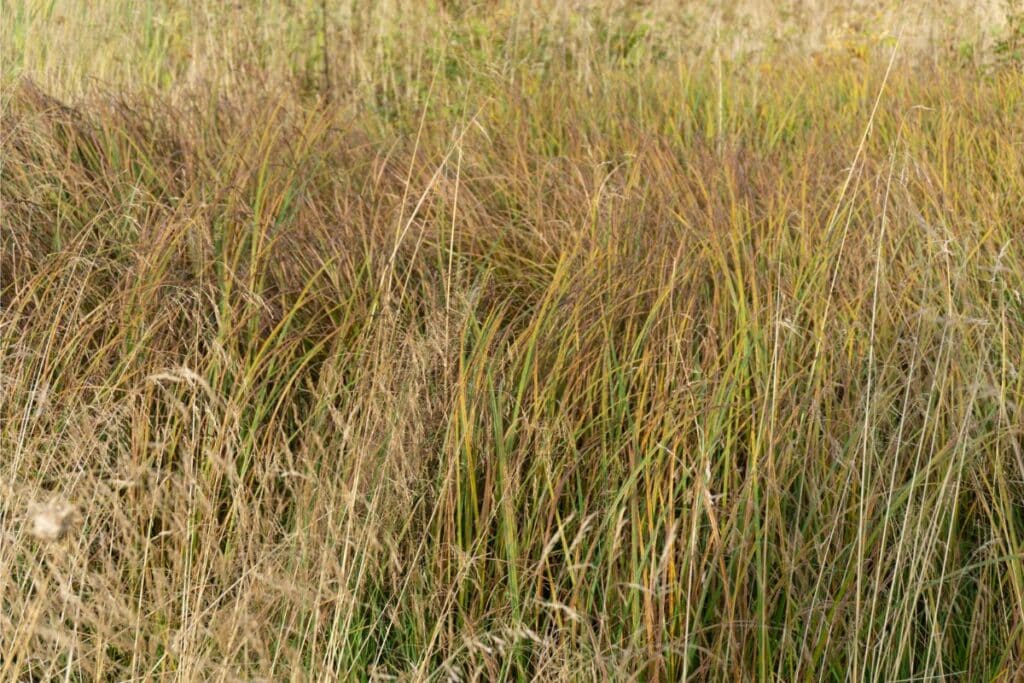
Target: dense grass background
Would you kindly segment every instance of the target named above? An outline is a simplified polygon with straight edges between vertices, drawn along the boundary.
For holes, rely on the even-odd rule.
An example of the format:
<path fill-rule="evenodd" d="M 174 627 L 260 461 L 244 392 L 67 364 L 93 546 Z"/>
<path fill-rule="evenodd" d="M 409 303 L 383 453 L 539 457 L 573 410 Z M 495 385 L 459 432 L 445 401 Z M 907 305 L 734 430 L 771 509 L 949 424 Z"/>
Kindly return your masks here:
<path fill-rule="evenodd" d="M 672 3 L 229 3 L 17 1 L 2 4 L 2 118 L 0 122 L 0 679 L 386 680 L 1018 680 L 1024 676 L 1024 353 L 1024 24 L 1013 6 L 927 5 L 927 21 L 894 5 L 726 3 L 713 10 Z M 61 542 L 31 537 L 30 506 L 54 497 L 77 504 L 80 522 Z"/>

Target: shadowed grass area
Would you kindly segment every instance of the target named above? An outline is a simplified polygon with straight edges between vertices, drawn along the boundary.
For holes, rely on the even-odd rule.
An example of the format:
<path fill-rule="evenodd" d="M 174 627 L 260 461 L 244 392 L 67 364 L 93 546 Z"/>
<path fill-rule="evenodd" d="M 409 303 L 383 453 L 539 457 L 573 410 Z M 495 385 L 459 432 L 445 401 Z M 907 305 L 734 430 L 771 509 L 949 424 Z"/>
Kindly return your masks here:
<path fill-rule="evenodd" d="M 436 8 L 395 20 L 393 33 L 311 41 L 307 52 L 269 51 L 259 35 L 224 49 L 247 60 L 187 79 L 186 28 L 202 14 L 159 4 L 135 79 L 81 84 L 71 58 L 28 69 L 27 18 L 2 43 L 25 64 L 5 69 L 0 136 L 2 198 L 0 280 L 0 679 L 539 680 L 1014 680 L 1024 674 L 1024 82 L 1013 60 L 891 54 L 892 39 L 806 58 L 786 52 L 750 56 L 687 54 L 668 38 L 685 28 L 629 8 L 566 16 L 564 40 L 531 25 L 534 15 L 499 3 L 493 13 Z M 52 497 L 77 505 L 74 527 L 34 539 L 30 511 Z"/>

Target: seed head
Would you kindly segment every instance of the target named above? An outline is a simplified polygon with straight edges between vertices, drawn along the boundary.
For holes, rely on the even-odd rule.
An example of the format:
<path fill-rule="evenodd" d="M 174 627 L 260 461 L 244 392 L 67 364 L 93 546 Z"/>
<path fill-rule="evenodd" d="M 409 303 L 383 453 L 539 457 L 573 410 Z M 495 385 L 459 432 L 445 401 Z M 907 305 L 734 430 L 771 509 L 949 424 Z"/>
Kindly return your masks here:
<path fill-rule="evenodd" d="M 53 500 L 47 503 L 30 505 L 28 510 L 29 518 L 31 522 L 31 535 L 42 541 L 53 542 L 61 540 L 81 520 L 76 507 L 63 501 Z"/>

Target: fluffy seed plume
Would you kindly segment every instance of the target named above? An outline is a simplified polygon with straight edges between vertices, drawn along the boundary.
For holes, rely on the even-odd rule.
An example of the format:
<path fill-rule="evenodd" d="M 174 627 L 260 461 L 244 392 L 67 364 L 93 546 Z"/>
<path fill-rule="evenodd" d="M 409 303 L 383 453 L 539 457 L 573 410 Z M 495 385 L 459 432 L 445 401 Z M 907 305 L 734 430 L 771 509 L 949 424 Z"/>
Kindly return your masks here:
<path fill-rule="evenodd" d="M 80 516 L 76 507 L 64 501 L 54 500 L 47 503 L 30 505 L 28 511 L 28 516 L 31 523 L 30 533 L 39 540 L 49 542 L 55 542 L 64 538 L 80 521 Z"/>

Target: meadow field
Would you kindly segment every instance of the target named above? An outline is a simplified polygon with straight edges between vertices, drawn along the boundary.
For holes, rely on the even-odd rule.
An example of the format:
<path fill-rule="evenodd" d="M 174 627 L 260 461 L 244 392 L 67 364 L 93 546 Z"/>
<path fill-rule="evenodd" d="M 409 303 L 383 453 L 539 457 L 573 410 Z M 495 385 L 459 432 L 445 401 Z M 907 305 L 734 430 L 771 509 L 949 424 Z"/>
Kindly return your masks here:
<path fill-rule="evenodd" d="M 0 681 L 1024 681 L 1024 2 L 557 0 L 0 0 Z"/>

